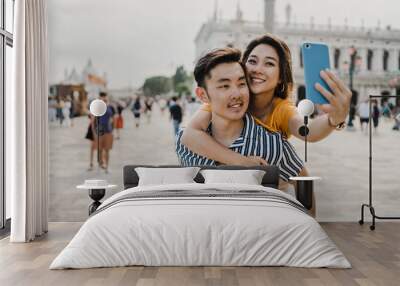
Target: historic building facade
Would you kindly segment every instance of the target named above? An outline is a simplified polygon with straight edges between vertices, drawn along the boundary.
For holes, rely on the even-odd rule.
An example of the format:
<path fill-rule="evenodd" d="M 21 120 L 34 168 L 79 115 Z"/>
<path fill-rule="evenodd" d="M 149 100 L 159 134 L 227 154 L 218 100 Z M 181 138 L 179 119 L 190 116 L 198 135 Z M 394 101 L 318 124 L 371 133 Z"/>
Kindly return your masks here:
<path fill-rule="evenodd" d="M 83 69 L 81 73 L 78 73 L 74 67 L 69 73 L 66 69 L 64 73 L 64 78 L 61 83 L 50 85 L 49 90 L 49 97 L 59 98 L 65 100 L 69 98 L 72 103 L 75 115 L 86 115 L 88 112 L 88 103 L 92 100 L 98 97 L 100 92 L 107 92 L 107 83 L 106 74 L 100 75 L 99 74 L 94 67 L 92 61 L 89 59 L 86 65 Z"/>
<path fill-rule="evenodd" d="M 296 86 L 294 98 L 304 98 L 304 78 L 300 47 L 303 42 L 323 42 L 328 44 L 330 51 L 330 60 L 332 69 L 335 69 L 342 79 L 349 83 L 350 54 L 356 52 L 355 63 L 355 69 L 353 73 L 353 88 L 359 95 L 359 100 L 365 98 L 370 94 L 400 94 L 399 85 L 394 78 L 398 78 L 400 73 L 400 30 L 389 27 L 381 28 L 379 24 L 375 27 L 349 27 L 346 20 L 342 26 L 333 26 L 329 18 L 326 25 L 314 25 L 312 18 L 308 24 L 293 23 L 291 6 L 286 6 L 286 22 L 278 23 L 274 19 L 275 0 L 264 0 L 264 22 L 244 21 L 242 11 L 238 5 L 235 19 L 229 20 L 218 19 L 218 8 L 215 6 L 214 17 L 203 24 L 195 39 L 196 51 L 196 58 L 211 49 L 226 46 L 232 46 L 243 50 L 250 40 L 267 32 L 272 33 L 285 40 L 291 50 Z"/>

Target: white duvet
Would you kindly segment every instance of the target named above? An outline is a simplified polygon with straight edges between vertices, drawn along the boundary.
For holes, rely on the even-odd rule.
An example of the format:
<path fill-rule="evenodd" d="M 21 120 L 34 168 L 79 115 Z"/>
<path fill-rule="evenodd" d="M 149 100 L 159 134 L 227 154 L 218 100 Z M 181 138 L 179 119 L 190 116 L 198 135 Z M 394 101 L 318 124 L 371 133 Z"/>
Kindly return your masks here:
<path fill-rule="evenodd" d="M 297 208 L 284 203 L 254 198 L 209 198 L 186 197 L 184 198 L 158 198 L 124 201 L 111 205 L 88 219 L 72 240 L 50 265 L 50 269 L 75 268 L 108 267 L 133 265 L 160 266 L 279 266 L 350 268 L 350 264 L 344 256 L 314 219 Z M 133 192 L 180 190 L 196 190 L 215 189 L 220 191 L 229 190 L 262 190 L 271 194 L 279 195 L 298 203 L 294 198 L 277 190 L 260 186 L 231 184 L 195 184 L 188 184 L 139 187 L 132 188 L 116 194 L 105 201 L 100 208 L 121 197 Z"/>

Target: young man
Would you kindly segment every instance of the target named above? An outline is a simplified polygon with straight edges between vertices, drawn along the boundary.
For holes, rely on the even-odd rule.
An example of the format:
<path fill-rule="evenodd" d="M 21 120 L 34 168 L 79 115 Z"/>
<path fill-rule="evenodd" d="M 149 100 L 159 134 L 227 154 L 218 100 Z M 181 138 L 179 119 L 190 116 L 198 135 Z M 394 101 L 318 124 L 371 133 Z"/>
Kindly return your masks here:
<path fill-rule="evenodd" d="M 223 48 L 211 52 L 202 57 L 196 65 L 194 75 L 197 83 L 196 94 L 200 100 L 211 105 L 212 115 L 212 122 L 207 131 L 211 135 L 221 144 L 227 146 L 232 150 L 246 156 L 258 156 L 262 158 L 270 165 L 277 165 L 280 170 L 280 177 L 283 181 L 287 182 L 291 176 L 298 176 L 304 168 L 304 164 L 288 141 L 283 140 L 280 133 L 273 133 L 256 124 L 252 116 L 246 112 L 249 104 L 249 92 L 243 67 L 240 63 L 241 54 L 239 50 L 230 48 Z M 194 153 L 181 143 L 182 129 L 177 136 L 176 151 L 181 164 L 186 166 L 195 165 L 216 165 L 217 162 Z"/>

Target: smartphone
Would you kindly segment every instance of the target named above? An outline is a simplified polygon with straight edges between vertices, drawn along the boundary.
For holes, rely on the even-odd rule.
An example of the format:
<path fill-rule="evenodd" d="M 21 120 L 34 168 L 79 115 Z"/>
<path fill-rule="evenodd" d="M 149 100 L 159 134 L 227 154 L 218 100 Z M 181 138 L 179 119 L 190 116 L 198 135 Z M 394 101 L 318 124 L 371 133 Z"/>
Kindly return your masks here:
<path fill-rule="evenodd" d="M 323 43 L 304 42 L 301 47 L 304 69 L 304 73 L 306 92 L 306 98 L 310 100 L 316 104 L 325 104 L 329 103 L 327 99 L 317 90 L 315 88 L 315 83 L 319 82 L 326 90 L 331 91 L 329 87 L 321 77 L 319 72 L 326 69 L 330 69 L 329 50 L 327 45 Z"/>

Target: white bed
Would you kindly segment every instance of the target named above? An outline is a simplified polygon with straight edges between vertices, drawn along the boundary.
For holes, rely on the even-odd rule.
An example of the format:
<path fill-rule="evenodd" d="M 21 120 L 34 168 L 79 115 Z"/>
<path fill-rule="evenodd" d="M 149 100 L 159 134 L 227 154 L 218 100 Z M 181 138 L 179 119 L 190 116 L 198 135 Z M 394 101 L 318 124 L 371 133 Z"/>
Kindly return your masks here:
<path fill-rule="evenodd" d="M 316 221 L 303 210 L 300 203 L 292 197 L 272 188 L 254 185 L 230 184 L 207 184 L 189 183 L 179 184 L 134 187 L 116 194 L 105 201 L 94 215 L 87 220 L 72 240 L 50 265 L 50 269 L 106 267 L 135 265 L 156 266 L 278 266 L 351 268 L 350 264 Z M 191 197 L 191 193 L 201 194 Z"/>

